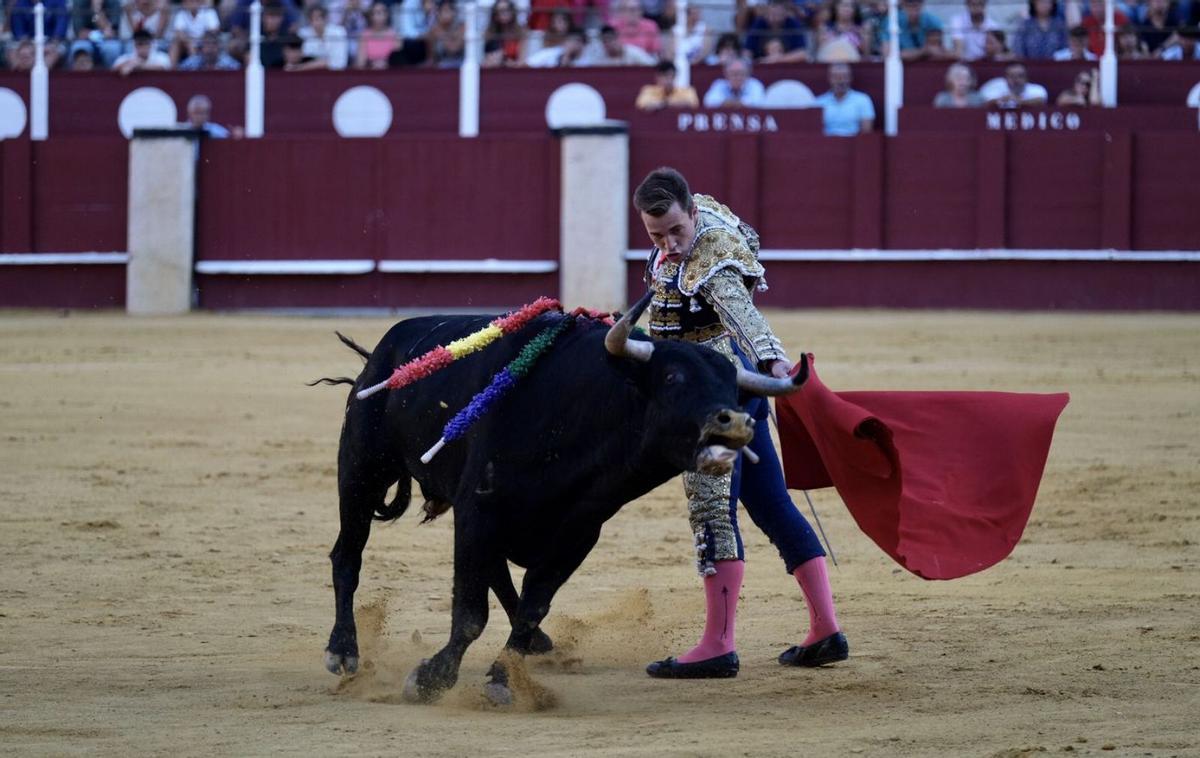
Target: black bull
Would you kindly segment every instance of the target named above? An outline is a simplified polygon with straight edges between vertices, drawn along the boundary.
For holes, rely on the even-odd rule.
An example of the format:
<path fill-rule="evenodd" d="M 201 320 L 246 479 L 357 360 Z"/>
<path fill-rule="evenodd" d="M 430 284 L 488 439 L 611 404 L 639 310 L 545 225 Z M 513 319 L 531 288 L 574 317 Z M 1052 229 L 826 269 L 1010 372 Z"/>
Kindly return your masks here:
<path fill-rule="evenodd" d="M 336 616 L 326 653 L 326 667 L 334 673 L 353 673 L 359 664 L 353 598 L 372 521 L 398 519 L 408 506 L 412 478 L 419 483 L 430 517 L 453 505 L 455 535 L 452 621 L 449 643 L 410 675 L 404 694 L 411 700 L 430 701 L 455 683 L 464 651 L 482 632 L 488 620 L 487 590 L 493 589 L 513 627 L 505 647 L 519 654 L 549 650 L 552 642 L 538 629 L 554 596 L 596 544 L 602 525 L 624 505 L 688 469 L 729 470 L 735 450 L 750 442 L 753 421 L 739 410 L 738 387 L 768 394 L 784 393 L 804 381 L 771 380 L 744 372 L 712 349 L 684 342 L 629 339 L 629 331 L 646 300 L 611 329 L 581 317 L 540 359 L 533 370 L 462 438 L 447 445 L 428 465 L 419 458 L 441 435 L 444 424 L 516 356 L 523 344 L 564 315 L 543 315 L 521 331 L 404 388 L 355 400 L 355 392 L 386 379 L 395 366 L 487 326 L 490 316 L 432 316 L 395 324 L 369 356 L 353 386 L 341 435 L 338 465 L 340 532 L 331 554 Z M 489 691 L 506 697 L 507 673 L 499 662 L 491 669 Z M 507 560 L 527 569 L 520 595 L 513 586 Z M 398 492 L 390 504 L 384 498 L 393 484 Z"/>

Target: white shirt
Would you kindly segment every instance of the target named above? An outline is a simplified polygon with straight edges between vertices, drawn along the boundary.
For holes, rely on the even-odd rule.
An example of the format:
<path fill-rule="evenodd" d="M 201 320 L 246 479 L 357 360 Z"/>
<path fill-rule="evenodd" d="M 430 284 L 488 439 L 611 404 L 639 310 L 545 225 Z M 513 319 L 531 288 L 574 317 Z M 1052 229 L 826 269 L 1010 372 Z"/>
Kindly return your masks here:
<path fill-rule="evenodd" d="M 169 55 L 156 49 L 151 49 L 146 61 L 143 65 L 152 68 L 167 70 L 171 69 L 171 61 Z M 126 62 L 134 59 L 138 57 L 136 52 L 131 52 L 117 58 L 113 63 L 112 67 L 117 68 Z"/>
<path fill-rule="evenodd" d="M 976 60 L 985 56 L 985 43 L 988 32 L 1001 28 L 994 20 L 985 15 L 982 25 L 976 28 L 972 23 L 969 11 L 963 10 L 953 17 L 948 26 L 948 36 L 952 41 L 963 40 L 963 55 L 965 60 Z"/>
<path fill-rule="evenodd" d="M 1072 54 L 1069 47 L 1056 51 L 1053 55 L 1053 60 L 1058 61 L 1067 61 L 1072 60 Z M 1089 50 L 1085 48 L 1084 53 L 1084 60 L 1093 61 L 1097 60 L 1097 56 Z"/>
<path fill-rule="evenodd" d="M 195 42 L 199 41 L 205 32 L 219 30 L 220 24 L 219 17 L 215 9 L 209 7 L 199 9 L 198 13 L 194 16 L 186 10 L 181 9 L 175 14 L 172 25 L 172 32 L 177 36 L 182 36 Z"/>
<path fill-rule="evenodd" d="M 324 37 L 318 37 L 310 26 L 302 27 L 297 34 L 303 39 L 302 51 L 305 56 L 309 56 L 315 59 L 325 60 L 329 69 L 334 70 L 346 69 L 348 59 L 348 42 L 347 33 L 343 26 L 326 23 Z"/>
<path fill-rule="evenodd" d="M 985 83 L 980 89 L 980 94 L 985 102 L 989 102 L 1012 96 L 1008 83 L 1004 78 L 1000 77 Z M 1040 99 L 1048 102 L 1048 92 L 1043 86 L 1032 83 L 1026 83 L 1019 99 L 1022 103 Z"/>

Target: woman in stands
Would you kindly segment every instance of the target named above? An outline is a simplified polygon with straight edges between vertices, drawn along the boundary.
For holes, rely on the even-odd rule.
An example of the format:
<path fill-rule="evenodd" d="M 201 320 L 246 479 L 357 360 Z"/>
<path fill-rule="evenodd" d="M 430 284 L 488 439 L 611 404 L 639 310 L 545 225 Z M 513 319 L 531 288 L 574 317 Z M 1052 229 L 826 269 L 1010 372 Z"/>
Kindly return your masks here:
<path fill-rule="evenodd" d="M 458 20 L 454 0 L 438 0 L 434 26 L 430 28 L 427 38 L 427 65 L 439 67 L 456 67 L 462 65 L 465 48 L 464 25 Z"/>
<path fill-rule="evenodd" d="M 387 5 L 380 0 L 376 0 L 369 8 L 367 19 L 368 27 L 360 34 L 356 55 L 356 68 L 387 69 L 390 56 L 402 47 L 401 38 L 390 23 L 391 15 Z"/>
<path fill-rule="evenodd" d="M 485 35 L 485 49 L 491 50 L 484 61 L 490 65 L 513 66 L 521 65 L 525 61 L 526 31 L 519 21 L 514 4 L 509 0 L 497 0 L 493 6 Z"/>
<path fill-rule="evenodd" d="M 1013 40 L 1013 51 L 1020 58 L 1040 60 L 1051 60 L 1056 52 L 1067 47 L 1067 31 L 1065 23 L 1058 15 L 1057 0 L 1029 0 L 1029 17 L 1023 22 Z"/>

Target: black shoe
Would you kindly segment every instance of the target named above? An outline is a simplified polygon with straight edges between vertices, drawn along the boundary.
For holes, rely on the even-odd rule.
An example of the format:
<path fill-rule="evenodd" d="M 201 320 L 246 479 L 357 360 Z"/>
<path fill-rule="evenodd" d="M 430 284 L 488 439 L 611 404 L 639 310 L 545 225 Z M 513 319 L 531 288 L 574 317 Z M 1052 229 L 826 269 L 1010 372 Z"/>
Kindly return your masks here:
<path fill-rule="evenodd" d="M 844 634 L 840 631 L 808 646 L 793 646 L 781 654 L 778 659 L 780 664 L 788 666 L 815 667 L 846 660 L 849 653 L 848 643 Z"/>
<path fill-rule="evenodd" d="M 651 677 L 660 678 L 683 679 L 716 678 L 728 678 L 737 677 L 740 665 L 736 651 L 724 655 L 700 661 L 689 663 L 680 663 L 673 657 L 652 663 L 647 666 L 646 671 Z"/>

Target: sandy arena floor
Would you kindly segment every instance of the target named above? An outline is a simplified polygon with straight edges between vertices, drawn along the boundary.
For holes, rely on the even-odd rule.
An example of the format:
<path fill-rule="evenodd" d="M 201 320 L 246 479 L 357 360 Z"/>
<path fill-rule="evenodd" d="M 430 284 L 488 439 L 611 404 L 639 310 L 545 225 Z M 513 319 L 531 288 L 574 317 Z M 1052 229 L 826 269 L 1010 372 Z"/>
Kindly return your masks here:
<path fill-rule="evenodd" d="M 662 682 L 641 673 L 645 662 L 685 649 L 699 630 L 703 595 L 693 571 L 681 490 L 676 482 L 625 508 L 608 526 L 597 549 L 559 596 L 546 626 L 560 649 L 528 670 L 558 701 L 550 710 L 498 712 L 481 705 L 480 685 L 508 630 L 498 608 L 484 637 L 467 653 L 459 685 L 437 706 L 401 704 L 400 683 L 416 661 L 445 642 L 449 624 L 451 519 L 418 528 L 416 513 L 374 532 L 367 550 L 358 605 L 365 671 L 341 683 L 320 662 L 334 613 L 327 555 L 337 533 L 335 454 L 346 388 L 306 388 L 306 379 L 357 372 L 358 359 L 335 341 L 334 328 L 372 346 L 391 320 L 204 316 L 149 321 L 110 315 L 0 313 L 0 754 L 336 755 L 469 756 L 496 755 L 859 755 L 1015 756 L 1042 752 L 1093 755 L 1200 755 L 1200 322 L 1196 316 L 994 315 L 953 313 L 791 312 L 770 315 L 791 350 L 813 350 L 831 388 L 1069 390 L 1074 398 L 1062 418 L 1026 537 L 1009 559 L 982 574 L 948 583 L 928 583 L 900 570 L 858 531 L 832 489 L 813 493 L 841 564 L 831 575 L 853 655 L 848 663 L 816 671 L 781 669 L 774 656 L 800 638 L 806 615 L 798 590 L 761 534 L 746 526 L 750 556 L 739 628 L 742 673 L 726 682 Z"/>

